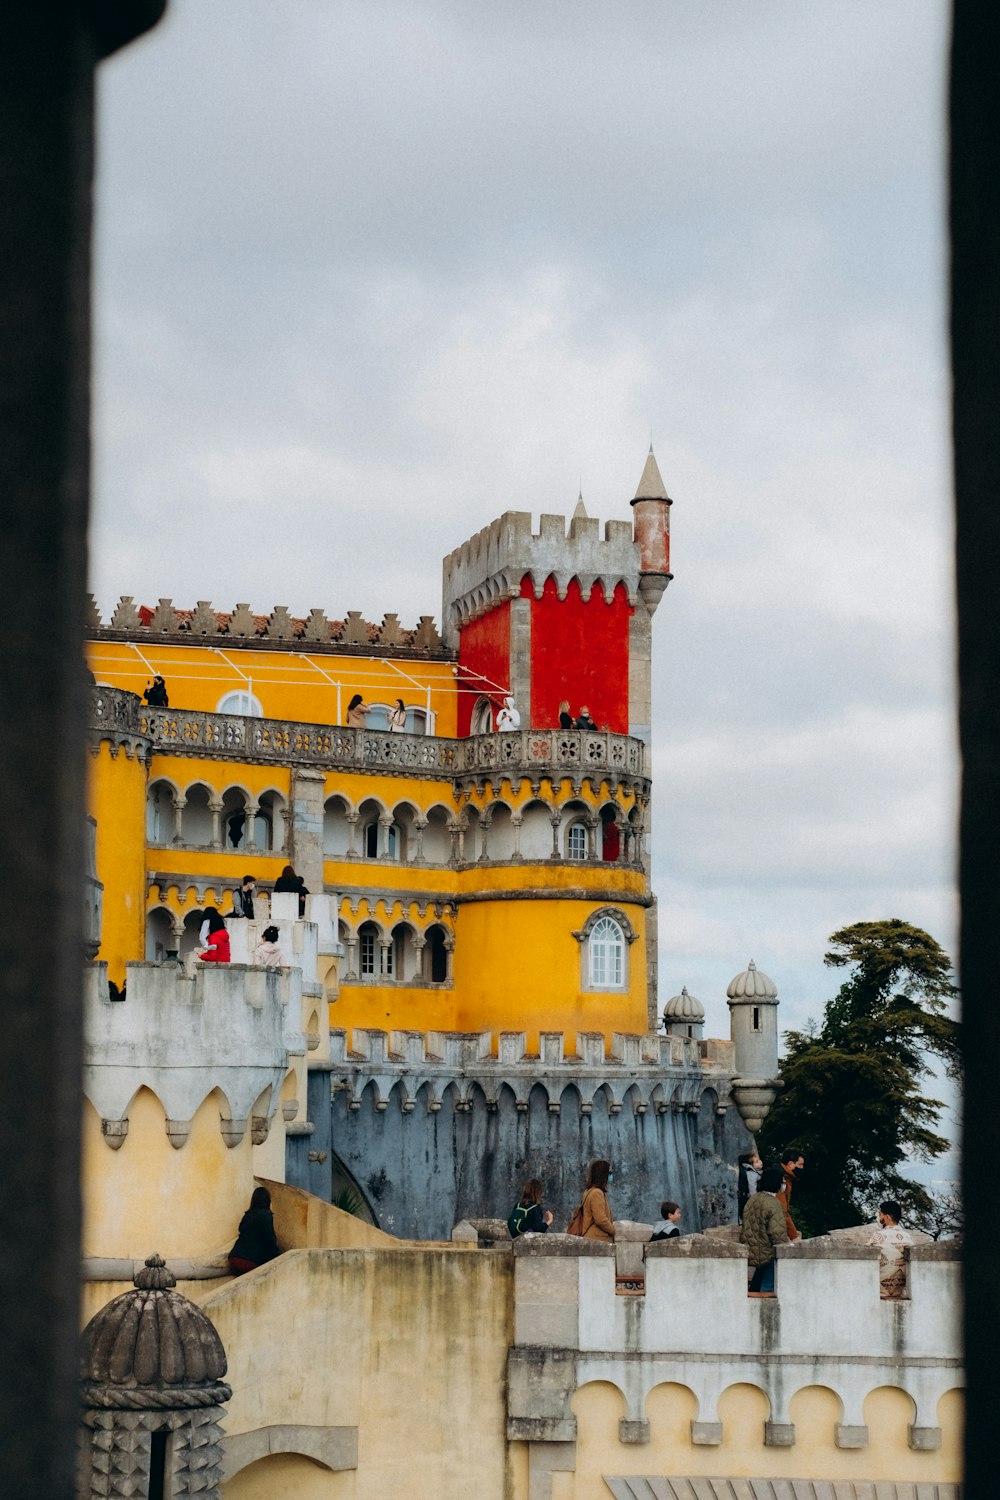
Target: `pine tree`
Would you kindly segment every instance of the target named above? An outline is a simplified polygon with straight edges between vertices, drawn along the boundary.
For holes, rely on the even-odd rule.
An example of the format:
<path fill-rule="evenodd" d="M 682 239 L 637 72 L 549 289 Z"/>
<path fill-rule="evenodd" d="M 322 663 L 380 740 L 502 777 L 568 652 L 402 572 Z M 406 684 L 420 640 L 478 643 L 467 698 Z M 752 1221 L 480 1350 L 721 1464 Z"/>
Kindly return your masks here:
<path fill-rule="evenodd" d="M 765 1161 L 774 1160 L 785 1145 L 800 1146 L 807 1162 L 801 1190 L 797 1189 L 792 1211 L 799 1227 L 813 1234 L 867 1220 L 880 1199 L 895 1198 L 913 1215 L 929 1212 L 930 1194 L 899 1171 L 908 1155 L 929 1161 L 946 1151 L 950 1143 L 935 1130 L 943 1105 L 921 1093 L 930 1055 L 941 1060 L 952 1077 L 959 1069 L 958 1024 L 946 1011 L 956 993 L 950 959 L 931 936 L 897 919 L 858 923 L 833 933 L 824 963 L 851 971 L 837 995 L 825 1005 L 821 1026 L 785 1033 L 784 1088 L 764 1123 L 759 1142 Z"/>

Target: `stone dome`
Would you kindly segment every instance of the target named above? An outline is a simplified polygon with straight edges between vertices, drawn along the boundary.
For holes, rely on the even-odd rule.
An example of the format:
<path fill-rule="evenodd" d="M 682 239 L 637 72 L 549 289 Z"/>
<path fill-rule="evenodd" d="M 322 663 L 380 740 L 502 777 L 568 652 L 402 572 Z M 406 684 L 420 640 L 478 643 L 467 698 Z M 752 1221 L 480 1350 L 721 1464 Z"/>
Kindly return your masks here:
<path fill-rule="evenodd" d="M 683 987 L 680 994 L 669 999 L 664 1006 L 663 1015 L 664 1021 L 669 1022 L 675 1021 L 696 1024 L 702 1024 L 705 1020 L 705 1013 L 704 1006 Z"/>
<path fill-rule="evenodd" d="M 762 971 L 758 971 L 752 959 L 748 965 L 747 970 L 737 975 L 730 983 L 727 989 L 727 997 L 731 1000 L 774 1000 L 777 996 L 777 990 L 773 980 Z"/>
<path fill-rule="evenodd" d="M 95 1314 L 82 1334 L 81 1369 L 85 1405 L 206 1405 L 227 1401 L 232 1393 L 221 1381 L 228 1367 L 221 1339 L 206 1314 L 188 1298 L 172 1290 L 177 1281 L 160 1256 L 153 1254 L 134 1278 L 134 1289 L 115 1298 Z"/>

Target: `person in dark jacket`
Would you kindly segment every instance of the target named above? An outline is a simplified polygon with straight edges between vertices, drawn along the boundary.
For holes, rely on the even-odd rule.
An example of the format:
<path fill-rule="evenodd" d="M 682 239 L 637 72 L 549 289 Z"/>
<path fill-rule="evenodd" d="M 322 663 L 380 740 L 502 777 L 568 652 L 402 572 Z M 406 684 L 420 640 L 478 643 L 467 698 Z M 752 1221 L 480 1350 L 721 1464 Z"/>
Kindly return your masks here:
<path fill-rule="evenodd" d="M 165 680 L 162 675 L 155 675 L 152 682 L 144 691 L 143 696 L 149 707 L 168 707 L 169 703 Z"/>
<path fill-rule="evenodd" d="M 546 1233 L 553 1220 L 553 1213 L 548 1210 L 543 1210 L 541 1203 L 544 1187 L 539 1179 L 530 1179 L 524 1184 L 519 1202 L 512 1211 L 508 1219 L 508 1227 L 513 1239 L 524 1233 Z"/>
<path fill-rule="evenodd" d="M 781 1168 L 771 1167 L 762 1171 L 757 1192 L 751 1197 L 745 1209 L 740 1236 L 741 1242 L 746 1244 L 748 1252 L 748 1265 L 754 1268 L 749 1287 L 750 1292 L 773 1294 L 775 1281 L 775 1249 L 789 1240 L 784 1209 L 777 1195 L 782 1184 Z"/>
<path fill-rule="evenodd" d="M 241 1219 L 238 1236 L 228 1256 L 228 1265 L 235 1275 L 243 1274 L 276 1258 L 280 1253 L 276 1238 L 269 1189 L 259 1185 L 253 1191 L 248 1209 Z"/>
<path fill-rule="evenodd" d="M 682 1212 L 680 1205 L 671 1200 L 666 1200 L 660 1204 L 661 1218 L 653 1227 L 650 1243 L 657 1242 L 679 1237 Z"/>
<path fill-rule="evenodd" d="M 291 865 L 286 864 L 274 886 L 275 893 L 290 892 L 296 892 L 299 897 L 299 916 L 303 917 L 305 910 L 305 898 L 309 893 L 302 877 L 296 873 Z"/>
<path fill-rule="evenodd" d="M 239 889 L 234 892 L 233 901 L 233 916 L 254 920 L 254 897 L 256 885 L 255 878 L 251 875 L 244 875 Z"/>

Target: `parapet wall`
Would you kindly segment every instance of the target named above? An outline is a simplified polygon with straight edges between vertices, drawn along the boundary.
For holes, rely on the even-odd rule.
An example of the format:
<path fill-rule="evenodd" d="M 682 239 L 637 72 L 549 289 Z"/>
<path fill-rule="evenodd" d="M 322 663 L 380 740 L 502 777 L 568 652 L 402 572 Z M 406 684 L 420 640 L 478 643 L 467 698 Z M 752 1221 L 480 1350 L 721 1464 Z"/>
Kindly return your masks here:
<path fill-rule="evenodd" d="M 278 1104 L 279 1090 L 291 1056 L 304 1054 L 308 1045 L 301 1029 L 302 977 L 300 969 L 265 970 L 238 963 L 200 966 L 192 979 L 174 964 L 128 963 L 124 999 L 110 998 L 106 964 L 94 963 L 84 970 L 84 1092 L 105 1123 L 106 1140 L 114 1145 L 114 1123 L 124 1121 L 132 1098 L 145 1086 L 159 1098 L 169 1123 L 180 1135 L 208 1094 L 218 1088 L 228 1101 L 233 1122 L 246 1123 L 252 1112 L 269 1120 Z M 258 1103 L 271 1090 L 265 1104 Z"/>
<path fill-rule="evenodd" d="M 542 1033 L 538 1056 L 527 1053 L 525 1032 L 428 1033 L 354 1028 L 353 1033 L 332 1029 L 330 1062 L 310 1069 L 309 1118 L 316 1126 L 307 1152 L 292 1143 L 288 1178 L 324 1197 L 331 1191 L 327 1152 L 362 1190 L 379 1226 L 405 1239 L 445 1238 L 460 1218 L 506 1217 L 526 1177 L 541 1177 L 558 1225 L 569 1222 L 589 1160 L 604 1156 L 615 1163 L 614 1208 L 617 1216 L 646 1222 L 656 1217 L 663 1198 L 681 1202 L 690 1229 L 727 1222 L 735 1217 L 736 1158 L 752 1144 L 733 1100 L 733 1044 L 682 1037 L 614 1033 L 607 1057 L 601 1035 Z"/>
<path fill-rule="evenodd" d="M 691 1440 L 706 1447 L 723 1443 L 717 1407 L 721 1393 L 735 1383 L 750 1383 L 765 1392 L 771 1409 L 764 1444 L 790 1448 L 797 1440 L 788 1405 L 800 1388 L 821 1385 L 837 1393 L 843 1406 L 836 1446 L 861 1449 L 869 1442 L 862 1409 L 870 1391 L 886 1385 L 903 1389 L 915 1402 L 910 1447 L 933 1450 L 941 1442 L 935 1412 L 943 1393 L 963 1384 L 959 1329 L 959 1248 L 953 1243 L 914 1247 L 910 1253 L 910 1300 L 893 1302 L 880 1299 L 877 1250 L 816 1240 L 779 1249 L 775 1299 L 748 1298 L 746 1252 L 742 1246 L 693 1235 L 645 1247 L 645 1295 L 616 1296 L 615 1246 L 550 1234 L 515 1241 L 515 1333 L 508 1366 L 508 1438 L 569 1443 L 578 1435 L 570 1401 L 577 1387 L 599 1380 L 618 1387 L 627 1402 L 620 1441 L 641 1444 L 649 1441 L 646 1395 L 664 1381 L 688 1387 L 699 1402 Z"/>
<path fill-rule="evenodd" d="M 607 521 L 602 536 L 597 518 L 575 517 L 567 524 L 563 515 L 541 514 L 538 533 L 532 533 L 532 515 L 526 512 L 507 512 L 444 558 L 442 619 L 446 645 L 457 646 L 459 627 L 505 597 L 518 597 L 523 577 L 531 576 L 536 597 L 541 597 L 545 579 L 554 576 L 560 598 L 565 598 L 571 578 L 577 578 L 585 599 L 595 584 L 599 581 L 609 602 L 619 582 L 623 584 L 633 605 L 637 598 L 641 560 L 631 521 Z"/>

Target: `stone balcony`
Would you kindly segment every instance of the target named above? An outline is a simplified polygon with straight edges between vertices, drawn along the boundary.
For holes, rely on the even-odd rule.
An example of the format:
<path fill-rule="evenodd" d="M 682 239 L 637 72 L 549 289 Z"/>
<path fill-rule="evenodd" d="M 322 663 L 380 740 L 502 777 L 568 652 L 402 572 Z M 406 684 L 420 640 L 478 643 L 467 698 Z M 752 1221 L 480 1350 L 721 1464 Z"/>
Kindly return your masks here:
<path fill-rule="evenodd" d="M 515 774 L 536 780 L 557 773 L 578 782 L 594 774 L 634 785 L 648 778 L 646 745 L 638 738 L 604 731 L 533 729 L 458 738 L 405 734 L 179 709 L 148 708 L 135 693 L 99 686 L 92 690 L 89 722 L 90 736 L 145 752 L 381 774 L 406 774 L 448 780 Z"/>

